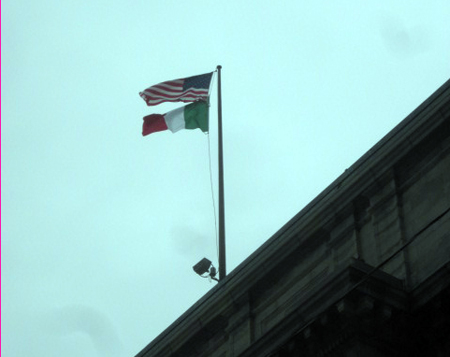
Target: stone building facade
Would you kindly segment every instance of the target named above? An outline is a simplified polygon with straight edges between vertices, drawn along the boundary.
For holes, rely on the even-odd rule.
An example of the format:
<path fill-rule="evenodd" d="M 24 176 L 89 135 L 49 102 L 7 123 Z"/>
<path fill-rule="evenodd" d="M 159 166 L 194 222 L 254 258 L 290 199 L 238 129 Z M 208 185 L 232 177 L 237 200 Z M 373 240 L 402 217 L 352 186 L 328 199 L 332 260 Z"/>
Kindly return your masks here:
<path fill-rule="evenodd" d="M 349 356 L 374 357 L 397 356 L 450 356 L 450 79 L 257 250 L 139 353 L 136 357 L 165 356 L 179 357 L 200 356 L 230 357 L 235 356 Z"/>

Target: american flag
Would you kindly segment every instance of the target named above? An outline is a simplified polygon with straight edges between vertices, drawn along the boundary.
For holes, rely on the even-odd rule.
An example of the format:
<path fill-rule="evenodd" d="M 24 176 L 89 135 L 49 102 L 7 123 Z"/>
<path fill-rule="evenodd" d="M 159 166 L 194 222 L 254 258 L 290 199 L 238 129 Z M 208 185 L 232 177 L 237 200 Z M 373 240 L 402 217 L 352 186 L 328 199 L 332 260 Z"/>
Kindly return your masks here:
<path fill-rule="evenodd" d="M 176 80 L 166 81 L 150 87 L 139 93 L 139 94 L 146 102 L 148 106 L 158 105 L 164 102 L 193 102 L 200 99 L 205 100 L 208 96 L 210 84 L 213 72 Z"/>

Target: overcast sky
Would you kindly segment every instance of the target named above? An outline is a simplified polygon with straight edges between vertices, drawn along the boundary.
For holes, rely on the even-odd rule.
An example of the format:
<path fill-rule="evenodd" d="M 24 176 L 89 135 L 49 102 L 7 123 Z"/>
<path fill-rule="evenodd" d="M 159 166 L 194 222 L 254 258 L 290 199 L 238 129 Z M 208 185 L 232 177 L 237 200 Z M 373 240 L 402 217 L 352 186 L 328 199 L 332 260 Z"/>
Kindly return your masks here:
<path fill-rule="evenodd" d="M 199 130 L 157 133 L 141 137 L 142 116 L 154 113 L 164 113 L 183 105 L 175 102 L 149 108 L 137 93 L 149 86 L 163 81 L 210 72 L 222 64 L 227 260 L 228 272 L 235 268 L 450 77 L 450 1 L 322 1 L 152 0 L 140 1 L 92 0 L 3 0 L 2 5 L 2 218 L 2 356 L 61 356 L 114 357 L 135 355 L 216 284 L 196 276 L 191 267 L 205 256 L 217 266 L 216 240 L 208 149 L 210 139 L 214 193 L 217 200 L 217 79 L 212 83 L 210 136 Z"/>

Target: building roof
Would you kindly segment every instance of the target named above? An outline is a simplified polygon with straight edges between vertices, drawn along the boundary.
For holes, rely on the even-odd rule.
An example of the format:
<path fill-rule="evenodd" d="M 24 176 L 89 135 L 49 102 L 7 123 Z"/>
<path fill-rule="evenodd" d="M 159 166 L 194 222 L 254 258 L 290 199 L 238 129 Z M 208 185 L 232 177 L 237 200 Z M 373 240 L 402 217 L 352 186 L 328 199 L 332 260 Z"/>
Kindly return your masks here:
<path fill-rule="evenodd" d="M 264 288 L 264 284 L 269 284 L 271 271 L 282 269 L 282 262 L 288 259 L 292 250 L 302 247 L 305 255 L 321 241 L 316 237 L 322 233 L 318 227 L 325 227 L 335 220 L 336 212 L 344 211 L 353 204 L 356 198 L 381 185 L 389 169 L 435 130 L 443 125 L 450 128 L 450 79 L 434 93 L 341 175 L 313 200 L 282 227 L 269 239 L 183 314 L 139 353 L 137 357 L 148 356 L 158 354 L 162 351 L 177 351 L 182 344 L 192 338 L 196 332 L 206 327 L 213 330 L 222 324 L 221 317 L 228 315 L 233 306 L 247 300 L 249 289 Z"/>

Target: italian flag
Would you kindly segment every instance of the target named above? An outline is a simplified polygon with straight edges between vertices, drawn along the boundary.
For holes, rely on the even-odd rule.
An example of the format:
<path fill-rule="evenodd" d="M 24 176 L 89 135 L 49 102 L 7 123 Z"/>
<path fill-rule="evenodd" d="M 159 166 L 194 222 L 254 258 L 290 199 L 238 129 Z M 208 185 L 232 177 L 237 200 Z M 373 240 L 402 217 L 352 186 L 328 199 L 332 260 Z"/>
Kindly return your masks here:
<path fill-rule="evenodd" d="M 204 101 L 198 101 L 171 111 L 165 114 L 153 114 L 143 118 L 144 121 L 142 135 L 145 136 L 155 132 L 169 130 L 174 133 L 182 129 L 200 129 L 204 132 L 208 132 L 208 126 L 209 122 L 208 113 L 208 104 Z"/>

